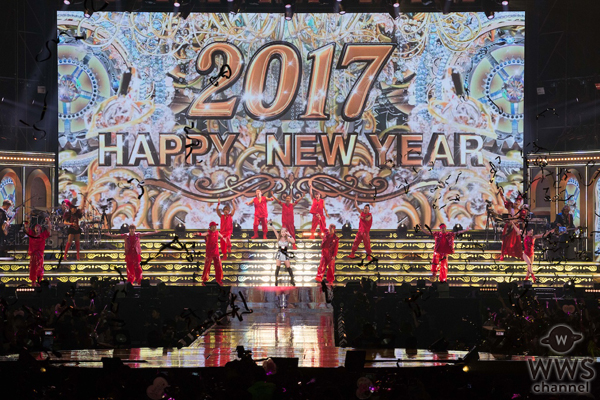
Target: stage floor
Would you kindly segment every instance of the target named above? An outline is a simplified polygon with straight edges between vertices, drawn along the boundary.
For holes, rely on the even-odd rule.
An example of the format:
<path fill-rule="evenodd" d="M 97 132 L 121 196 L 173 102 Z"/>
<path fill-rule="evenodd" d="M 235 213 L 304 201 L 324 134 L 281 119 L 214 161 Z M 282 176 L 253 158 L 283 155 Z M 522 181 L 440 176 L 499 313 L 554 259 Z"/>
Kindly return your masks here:
<path fill-rule="evenodd" d="M 189 345 L 181 349 L 169 348 L 145 348 L 61 351 L 60 357 L 44 352 L 31 353 L 38 360 L 47 360 L 58 365 L 87 368 L 102 368 L 102 357 L 119 357 L 127 365 L 133 368 L 184 368 L 223 367 L 227 362 L 237 359 L 236 346 L 242 346 L 252 352 L 253 359 L 259 363 L 268 357 L 299 358 L 298 366 L 302 368 L 336 368 L 344 365 L 347 352 L 356 349 L 336 347 L 334 340 L 334 317 L 332 305 L 326 303 L 320 288 L 304 288 L 280 287 L 276 288 L 242 288 L 234 293 L 243 292 L 252 313 L 242 314 L 243 321 L 236 318 L 227 318 L 216 324 Z M 452 351 L 437 353 L 425 350 L 409 351 L 398 349 L 367 349 L 365 368 L 431 367 L 447 365 L 458 361 L 466 355 L 467 351 Z M 536 359 L 528 356 L 506 356 L 479 352 L 481 362 L 501 361 L 522 361 Z M 0 362 L 9 362 L 18 360 L 18 355 L 0 356 Z"/>

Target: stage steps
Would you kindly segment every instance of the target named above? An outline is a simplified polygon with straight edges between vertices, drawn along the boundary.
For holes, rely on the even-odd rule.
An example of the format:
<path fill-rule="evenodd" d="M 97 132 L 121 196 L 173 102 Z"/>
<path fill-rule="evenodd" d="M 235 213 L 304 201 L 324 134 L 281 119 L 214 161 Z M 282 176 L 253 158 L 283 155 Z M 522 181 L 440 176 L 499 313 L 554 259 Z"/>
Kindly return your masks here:
<path fill-rule="evenodd" d="M 371 240 L 373 252 L 378 262 L 369 262 L 358 258 L 353 260 L 346 257 L 350 251 L 354 239 L 341 238 L 336 264 L 336 285 L 365 277 L 378 280 L 380 284 L 409 282 L 413 284 L 430 276 L 430 267 L 434 241 L 429 238 L 400 238 L 390 235 Z M 449 284 L 461 286 L 480 286 L 485 283 L 500 283 L 521 280 L 525 273 L 525 262 L 514 259 L 499 261 L 501 242 L 473 239 L 482 235 L 464 236 L 455 243 L 456 253 L 449 256 Z M 142 259 L 149 262 L 143 267 L 145 277 L 154 282 L 193 284 L 199 281 L 203 267 L 205 243 L 202 238 L 192 238 L 188 232 L 175 248 L 162 248 L 173 241 L 173 234 L 169 237 L 145 237 L 142 241 Z M 120 279 L 117 269 L 125 274 L 125 259 L 122 239 L 103 241 L 104 249 L 87 249 L 81 251 L 81 261 L 59 260 L 60 250 L 47 250 L 45 265 L 46 277 L 54 281 L 68 282 L 89 281 L 92 277 Z M 250 239 L 248 233 L 243 233 L 241 238 L 232 239 L 232 255 L 223 261 L 224 285 L 269 286 L 274 284 L 274 279 L 276 244 L 274 239 Z M 600 279 L 597 263 L 587 261 L 549 262 L 540 261 L 543 255 L 538 250 L 534 268 L 540 284 L 564 282 L 572 278 L 577 285 L 592 286 L 595 279 Z M 316 286 L 314 280 L 320 259 L 320 240 L 299 239 L 298 250 L 293 251 L 295 257 L 292 261 L 297 286 Z M 0 261 L 0 281 L 11 286 L 28 282 L 28 258 L 26 248 L 12 252 L 15 261 Z M 281 285 L 289 285 L 289 276 L 283 269 L 280 273 Z M 362 245 L 357 252 L 357 257 L 366 257 Z M 69 256 L 74 257 L 75 253 L 72 249 Z"/>

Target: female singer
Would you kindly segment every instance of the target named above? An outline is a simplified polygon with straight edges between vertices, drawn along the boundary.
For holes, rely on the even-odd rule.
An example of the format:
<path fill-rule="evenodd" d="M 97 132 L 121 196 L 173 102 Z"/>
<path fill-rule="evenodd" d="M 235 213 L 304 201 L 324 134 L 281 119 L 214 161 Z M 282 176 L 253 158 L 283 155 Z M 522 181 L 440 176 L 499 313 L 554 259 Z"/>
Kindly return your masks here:
<path fill-rule="evenodd" d="M 291 256 L 288 252 L 288 248 L 290 245 L 295 243 L 295 239 L 291 237 L 287 229 L 282 227 L 280 234 L 275 228 L 270 221 L 269 224 L 276 236 L 278 243 L 278 250 L 276 256 L 275 286 L 278 286 L 278 276 L 280 269 L 282 260 L 287 269 L 291 279 L 292 286 L 295 286 L 295 282 L 293 272 L 291 268 L 290 261 Z"/>
<path fill-rule="evenodd" d="M 534 251 L 535 240 L 543 238 L 546 234 L 546 233 L 534 235 L 534 229 L 528 227 L 525 237 L 523 239 L 523 259 L 527 265 L 527 272 L 525 280 L 529 280 L 530 275 L 534 284 L 537 280 L 533 273 Z M 515 221 L 511 221 L 513 228 L 517 233 L 520 237 L 522 234 L 522 232 L 514 222 Z"/>
<path fill-rule="evenodd" d="M 64 223 L 68 226 L 68 231 L 67 229 L 68 237 L 67 242 L 64 253 L 64 259 L 67 260 L 68 258 L 68 253 L 72 242 L 75 241 L 76 251 L 76 258 L 78 262 L 80 259 L 80 235 L 82 231 L 79 222 L 83 216 L 83 212 L 77 208 L 77 206 L 71 203 L 70 204 L 69 212 L 64 214 L 63 219 Z"/>

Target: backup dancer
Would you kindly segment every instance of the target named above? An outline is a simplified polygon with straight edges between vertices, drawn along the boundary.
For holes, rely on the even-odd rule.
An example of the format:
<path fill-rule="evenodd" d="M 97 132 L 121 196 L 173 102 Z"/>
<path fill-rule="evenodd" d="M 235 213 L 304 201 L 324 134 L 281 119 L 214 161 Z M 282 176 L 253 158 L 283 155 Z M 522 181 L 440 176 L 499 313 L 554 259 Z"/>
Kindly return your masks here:
<path fill-rule="evenodd" d="M 466 232 L 467 230 L 459 231 L 455 233 L 446 231 L 446 225 L 442 223 L 440 226 L 440 232 L 430 232 L 427 230 L 423 230 L 424 233 L 434 237 L 435 241 L 434 248 L 434 252 L 432 260 L 432 275 L 430 279 L 432 282 L 435 280 L 439 264 L 440 278 L 440 282 L 446 282 L 448 270 L 448 263 L 447 261 L 448 255 L 454 253 L 454 240 L 456 235 Z"/>
<path fill-rule="evenodd" d="M 528 226 L 526 234 L 523 239 L 523 259 L 526 263 L 527 267 L 527 271 L 526 275 L 525 280 L 529 280 L 530 275 L 534 284 L 537 280 L 533 273 L 534 251 L 535 240 L 540 239 L 544 237 L 546 233 L 534 235 L 534 229 Z M 522 234 L 522 232 L 515 223 L 514 221 L 511 221 L 513 228 L 517 233 L 520 237 Z"/>
<path fill-rule="evenodd" d="M 141 250 L 140 237 L 158 233 L 158 231 L 142 233 L 136 231 L 136 226 L 132 224 L 133 225 L 129 225 L 129 233 L 119 234 L 116 235 L 112 234 L 105 234 L 105 236 L 116 238 L 123 238 L 125 246 L 124 245 L 125 254 L 127 281 L 133 284 L 141 284 L 142 277 L 141 258 Z"/>
<path fill-rule="evenodd" d="M 263 239 L 267 239 L 267 220 L 268 214 L 267 205 L 267 201 L 273 201 L 273 198 L 268 198 L 263 196 L 261 190 L 257 188 L 256 193 L 256 197 L 245 204 L 249 205 L 253 204 L 255 208 L 255 214 L 253 227 L 254 229 L 254 235 L 252 239 L 258 239 L 258 227 L 259 223 L 262 225 Z"/>
<path fill-rule="evenodd" d="M 522 197 L 519 193 L 514 203 L 506 199 L 503 192 L 500 190 L 500 195 L 509 214 L 509 221 L 506 221 L 503 229 L 501 255 L 500 260 L 503 260 L 505 256 L 521 259 L 523 258 L 523 249 L 520 236 L 512 226 L 515 226 L 522 230 L 524 229 L 524 224 L 528 210 L 522 208 Z M 510 222 L 515 221 L 514 225 Z"/>
<path fill-rule="evenodd" d="M 356 237 L 351 249 L 351 254 L 347 257 L 351 258 L 355 258 L 355 253 L 360 243 L 363 242 L 367 255 L 370 259 L 372 253 L 370 243 L 370 231 L 372 224 L 372 216 L 370 212 L 370 205 L 366 204 L 362 210 L 360 208 L 357 201 L 358 195 L 356 195 L 354 204 L 356 208 L 360 214 L 360 218 L 359 227 Z"/>
<path fill-rule="evenodd" d="M 328 283 L 333 283 L 334 281 L 335 258 L 337 255 L 339 243 L 339 239 L 335 233 L 335 225 L 331 224 L 328 231 L 324 235 L 321 246 L 321 258 L 316 278 L 314 279 L 318 282 L 321 282 L 327 270 L 327 274 L 326 278 Z"/>
<path fill-rule="evenodd" d="M 322 236 L 326 231 L 326 221 L 325 217 L 330 218 L 326 210 L 324 205 L 324 201 L 321 197 L 321 193 L 313 189 L 312 183 L 309 183 L 310 192 L 312 201 L 310 212 L 313 216 L 311 230 L 311 235 L 310 239 L 315 239 L 315 233 L 318 225 Z"/>
<path fill-rule="evenodd" d="M 291 236 L 295 238 L 294 213 L 294 207 L 301 201 L 305 194 L 303 194 L 293 203 L 291 194 L 285 194 L 285 202 L 280 201 L 279 199 L 275 198 L 274 199 L 282 208 L 282 228 L 284 228 L 289 232 Z M 293 249 L 297 250 L 296 243 L 293 243 Z"/>
<path fill-rule="evenodd" d="M 209 279 L 211 263 L 214 261 L 215 277 L 216 282 L 220 285 L 222 285 L 223 274 L 221 260 L 219 254 L 219 239 L 224 240 L 224 238 L 216 229 L 218 225 L 216 222 L 210 222 L 208 232 L 200 233 L 195 234 L 198 236 L 205 237 L 206 244 L 204 268 L 202 278 L 203 283 L 206 283 Z"/>
<path fill-rule="evenodd" d="M 49 217 L 45 219 L 48 226 L 47 230 L 42 231 L 41 226 L 42 225 L 36 224 L 32 231 L 28 221 L 25 222 L 25 231 L 29 238 L 29 246 L 28 253 L 30 257 L 30 261 L 29 268 L 30 272 L 29 276 L 33 286 L 39 286 L 39 281 L 43 278 L 44 272 L 44 255 L 46 240 L 51 235 L 52 227 Z"/>
<path fill-rule="evenodd" d="M 235 203 L 232 202 L 232 208 L 228 205 L 223 206 L 223 212 L 220 211 L 220 198 L 217 205 L 217 214 L 220 218 L 221 222 L 221 228 L 220 232 L 223 237 L 220 244 L 221 246 L 221 251 L 223 255 L 223 260 L 226 260 L 228 254 L 231 254 L 231 238 L 233 231 L 233 227 L 232 218 L 236 212 Z"/>
<path fill-rule="evenodd" d="M 291 282 L 292 286 L 295 286 L 295 282 L 293 272 L 290 264 L 290 260 L 291 256 L 288 252 L 289 245 L 295 243 L 295 239 L 290 235 L 286 228 L 282 227 L 279 233 L 272 224 L 272 222 L 268 222 L 276 236 L 278 243 L 278 250 L 275 257 L 276 262 L 275 279 L 275 286 L 278 286 L 278 276 L 280 269 L 282 261 L 290 274 Z"/>

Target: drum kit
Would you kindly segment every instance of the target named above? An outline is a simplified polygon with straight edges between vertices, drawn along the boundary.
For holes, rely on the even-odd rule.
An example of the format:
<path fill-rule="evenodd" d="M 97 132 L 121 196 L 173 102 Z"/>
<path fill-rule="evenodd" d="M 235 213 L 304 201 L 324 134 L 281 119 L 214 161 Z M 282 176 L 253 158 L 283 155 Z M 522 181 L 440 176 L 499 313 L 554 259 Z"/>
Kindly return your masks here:
<path fill-rule="evenodd" d="M 26 216 L 32 226 L 38 224 L 47 228 L 46 220 L 48 219 L 52 225 L 52 235 L 47 245 L 52 248 L 62 247 L 66 241 L 68 236 L 68 227 L 63 220 L 63 216 L 66 211 L 61 205 L 56 207 L 36 207 Z M 105 213 L 100 217 L 94 212 L 84 212 L 82 217 L 79 221 L 79 225 L 82 231 L 81 243 L 83 249 L 101 248 L 103 230 L 108 227 L 108 219 Z"/>

